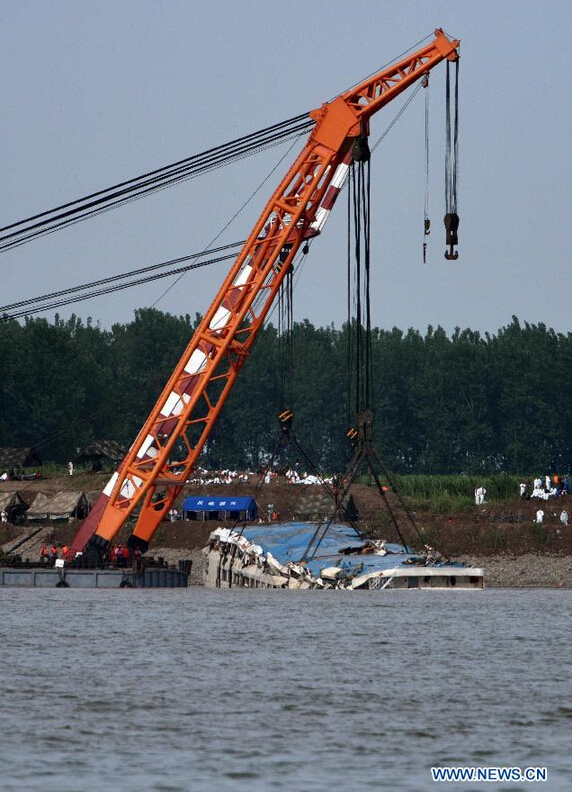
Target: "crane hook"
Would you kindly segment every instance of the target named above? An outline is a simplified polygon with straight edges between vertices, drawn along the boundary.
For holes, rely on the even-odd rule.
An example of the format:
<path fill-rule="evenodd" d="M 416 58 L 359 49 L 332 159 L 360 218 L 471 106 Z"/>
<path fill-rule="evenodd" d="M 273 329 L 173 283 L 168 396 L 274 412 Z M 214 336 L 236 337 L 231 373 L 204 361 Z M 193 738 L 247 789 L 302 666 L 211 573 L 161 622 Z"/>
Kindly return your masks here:
<path fill-rule="evenodd" d="M 454 260 L 458 259 L 458 251 L 453 250 L 458 243 L 458 235 L 459 217 L 457 213 L 447 213 L 444 218 L 444 223 L 446 230 L 446 243 L 449 247 L 449 251 L 445 251 L 445 258 L 448 260 Z"/>

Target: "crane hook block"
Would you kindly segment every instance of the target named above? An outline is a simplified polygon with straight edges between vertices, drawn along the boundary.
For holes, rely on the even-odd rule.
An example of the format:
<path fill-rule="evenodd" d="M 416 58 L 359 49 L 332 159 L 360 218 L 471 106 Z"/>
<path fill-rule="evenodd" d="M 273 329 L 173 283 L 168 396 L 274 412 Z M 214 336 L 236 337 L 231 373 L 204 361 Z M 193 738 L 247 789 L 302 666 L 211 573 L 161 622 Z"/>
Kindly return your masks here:
<path fill-rule="evenodd" d="M 353 160 L 358 162 L 370 160 L 370 151 L 367 136 L 361 135 L 355 138 L 352 147 L 352 152 Z"/>
<path fill-rule="evenodd" d="M 446 230 L 446 243 L 449 247 L 449 251 L 445 251 L 445 258 L 448 260 L 454 260 L 458 259 L 458 251 L 453 250 L 458 243 L 458 236 L 459 216 L 455 213 L 447 213 L 444 218 L 444 223 Z"/>
<path fill-rule="evenodd" d="M 294 415 L 290 409 L 286 409 L 281 413 L 279 414 L 278 419 L 280 423 L 281 431 L 283 436 L 289 438 Z"/>
<path fill-rule="evenodd" d="M 284 264 L 287 260 L 293 245 L 289 244 L 291 243 L 286 243 L 280 251 L 279 256 L 279 260 L 280 264 Z"/>

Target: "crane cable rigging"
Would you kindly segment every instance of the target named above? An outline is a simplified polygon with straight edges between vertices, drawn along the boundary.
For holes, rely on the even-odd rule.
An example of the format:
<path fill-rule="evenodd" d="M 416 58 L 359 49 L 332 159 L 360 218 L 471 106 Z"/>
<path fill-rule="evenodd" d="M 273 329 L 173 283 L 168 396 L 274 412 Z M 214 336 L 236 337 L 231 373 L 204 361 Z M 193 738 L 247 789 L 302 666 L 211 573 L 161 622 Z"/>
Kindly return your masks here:
<path fill-rule="evenodd" d="M 412 513 L 401 496 L 389 472 L 372 443 L 373 408 L 374 404 L 373 350 L 371 318 L 371 158 L 366 138 L 357 138 L 354 144 L 354 162 L 349 170 L 352 187 L 354 259 L 355 263 L 353 282 L 355 317 L 348 320 L 348 346 L 353 342 L 355 350 L 354 377 L 355 414 L 358 430 L 349 431 L 350 440 L 356 441 L 355 452 L 349 466 L 347 492 L 362 463 L 366 461 L 382 501 L 403 546 L 408 547 L 395 512 L 380 479 L 380 473 L 388 483 L 396 499 L 403 510 L 419 542 L 423 544 L 423 538 Z M 352 289 L 349 241 L 348 243 L 348 307 L 350 303 L 349 295 Z M 320 545 L 332 520 L 321 533 L 312 551 L 312 558 Z M 348 222 L 348 240 L 351 240 L 351 222 Z M 348 412 L 351 398 L 351 383 L 348 395 Z M 352 220 L 348 202 L 348 221 Z M 428 115 L 428 105 L 426 104 L 426 119 Z M 427 87 L 421 82 L 420 87 Z"/>
<path fill-rule="evenodd" d="M 445 253 L 445 259 L 450 260 L 458 260 L 458 252 L 454 249 L 458 242 L 458 235 L 459 217 L 457 213 L 458 148 L 458 133 L 459 115 L 458 111 L 459 97 L 459 59 L 455 59 L 455 68 L 454 104 L 452 110 L 451 105 L 450 70 L 450 61 L 446 62 L 446 140 L 445 163 L 445 197 L 446 213 L 444 219 L 444 223 L 446 231 L 446 243 L 449 248 Z"/>
<path fill-rule="evenodd" d="M 357 174 L 354 172 L 352 196 L 353 204 L 355 259 L 355 347 L 356 351 L 355 372 L 355 414 L 371 408 L 373 403 L 373 386 L 371 332 L 370 262 L 370 237 L 371 173 L 369 148 L 366 150 L 360 149 L 357 153 Z"/>
<path fill-rule="evenodd" d="M 315 124 L 307 112 L 278 123 L 162 167 L 147 172 L 137 177 L 122 181 L 114 185 L 6 225 L 0 228 L 0 253 L 19 246 L 33 239 L 40 237 L 104 212 L 192 178 L 200 174 L 279 144 L 290 139 L 299 137 Z M 388 66 L 428 39 L 428 35 L 380 68 Z M 397 117 L 401 114 L 414 96 L 410 96 Z M 417 93 L 418 85 L 413 94 Z"/>
<path fill-rule="evenodd" d="M 71 304 L 136 286 L 172 275 L 179 275 L 179 277 L 170 288 L 188 271 L 232 258 L 234 256 L 221 257 L 208 261 L 200 262 L 165 273 L 161 273 L 121 284 L 115 288 L 97 289 L 101 285 L 120 281 L 128 277 L 145 273 L 214 253 L 234 246 L 239 247 L 243 245 L 243 241 L 218 248 L 206 249 L 199 253 L 191 254 L 173 259 L 160 263 L 89 283 L 76 286 L 3 306 L 0 306 L 0 313 L 6 314 L 0 317 L 0 322 L 23 317 L 62 307 Z M 373 146 L 371 150 L 374 151 L 385 138 L 420 90 L 422 84 L 418 84 Z M 216 240 L 269 177 L 288 152 L 287 151 L 253 194 L 226 225 L 212 242 Z M 29 310 L 22 310 L 10 314 L 6 312 L 29 305 Z M 352 367 L 351 361 L 348 361 L 348 377 Z M 352 415 L 348 412 L 348 422 L 351 423 Z M 48 213 L 48 212 L 27 219 L 34 219 Z M 81 294 L 92 287 L 94 291 Z M 309 242 L 303 252 L 308 253 Z M 47 303 L 48 299 L 55 299 L 53 303 Z M 79 222 L 82 218 L 76 218 L 73 222 Z M 51 233 L 51 230 L 47 230 L 43 233 Z M 348 317 L 351 312 L 348 307 Z M 73 293 L 78 296 L 70 297 Z M 101 209 L 99 213 L 108 209 Z M 152 305 L 156 305 L 160 298 Z M 165 294 L 167 289 L 161 296 Z"/>
<path fill-rule="evenodd" d="M 425 168 L 424 211 L 424 220 L 423 229 L 424 233 L 423 248 L 423 263 L 425 264 L 427 260 L 427 237 L 430 233 L 430 228 L 431 222 L 429 216 L 429 95 L 429 75 L 426 74 L 421 84 L 424 89 L 424 97 L 425 101 L 424 114 Z"/>
<path fill-rule="evenodd" d="M 0 306 L 0 313 L 23 306 L 33 306 L 30 309 L 9 315 L 0 316 L 0 322 L 29 315 L 83 300 L 103 294 L 127 288 L 165 276 L 162 272 L 152 277 L 121 284 L 116 287 L 74 297 L 49 304 L 45 304 L 48 299 L 57 298 L 116 281 L 205 255 L 208 255 L 244 245 L 244 240 L 223 246 L 206 250 L 114 276 L 14 303 Z M 298 263 L 308 253 L 313 240 L 309 240 L 292 266 L 288 276 L 289 285 L 285 294 L 282 285 L 277 305 L 273 307 L 268 318 L 278 310 L 279 335 L 282 340 L 280 347 L 280 380 L 282 404 L 293 405 L 293 314 L 294 272 Z M 347 383 L 346 387 L 347 401 L 347 421 L 350 426 L 354 417 L 350 398 L 353 366 L 353 334 L 349 331 L 352 325 L 351 250 L 351 224 L 352 186 L 353 174 L 350 169 L 347 182 L 341 189 L 347 188 L 347 222 L 348 226 L 347 241 L 347 344 Z M 375 151 L 418 93 L 422 84 L 418 84 L 372 147 L 371 152 Z M 234 253 L 228 256 L 196 263 L 176 271 L 187 271 L 234 257 Z M 315 465 L 303 450 L 299 449 L 314 472 L 319 475 Z M 56 436 L 66 432 L 83 420 L 70 425 L 64 432 L 59 432 Z M 50 437 L 44 442 L 49 442 L 55 438 Z M 299 279 L 301 270 L 297 270 Z M 171 271 L 165 275 L 172 275 Z"/>
<path fill-rule="evenodd" d="M 278 295 L 277 310 L 278 315 L 277 320 L 278 329 L 279 361 L 280 392 L 282 409 L 291 411 L 293 407 L 293 387 L 294 365 L 293 338 L 293 282 L 294 268 L 291 266 L 280 286 Z"/>
<path fill-rule="evenodd" d="M 421 546 L 429 549 L 412 512 L 401 495 L 392 476 L 372 444 L 373 406 L 373 364 L 371 318 L 371 290 L 370 285 L 371 255 L 370 248 L 371 226 L 370 154 L 366 138 L 357 138 L 354 144 L 354 158 L 349 168 L 347 213 L 348 233 L 347 256 L 347 407 L 350 426 L 355 417 L 358 429 L 351 428 L 348 434 L 352 447 L 352 457 L 347 467 L 339 501 L 344 501 L 364 462 L 367 466 L 398 537 L 405 549 L 411 552 L 394 509 L 380 477 L 386 480 Z M 340 509 L 337 501 L 334 511 L 329 518 L 318 524 L 304 552 L 302 559 L 308 561 L 314 557 Z M 426 173 L 428 177 L 428 93 L 425 97 L 426 141 Z M 426 186 L 425 220 L 424 225 L 425 234 L 429 234 L 428 203 L 428 186 Z M 424 81 L 421 86 L 427 89 L 429 83 Z M 352 403 L 356 412 L 351 417 Z M 352 252 L 352 225 L 353 229 L 353 257 Z"/>
<path fill-rule="evenodd" d="M 105 278 L 61 290 L 10 304 L 0 306 L 0 321 L 5 321 L 60 307 L 69 303 L 73 303 L 125 289 L 179 273 L 188 271 L 233 258 L 236 254 L 236 249 L 244 245 L 244 240 L 191 254 Z M 119 283 L 128 278 L 153 272 L 204 256 L 222 252 L 229 250 L 234 250 L 227 254 L 203 261 L 195 262 L 187 266 Z M 11 313 L 6 313 L 15 309 L 24 309 Z M 84 294 L 88 288 L 93 290 Z M 96 288 L 102 286 L 106 288 Z"/>
<path fill-rule="evenodd" d="M 229 255 L 172 270 L 166 273 L 161 272 L 156 275 L 130 281 L 113 288 L 96 290 L 89 292 L 51 304 L 47 304 L 46 300 L 64 295 L 74 294 L 104 284 L 119 281 L 125 278 L 159 269 L 189 260 L 194 261 L 204 256 L 234 248 L 241 248 L 247 240 L 243 240 L 214 248 L 210 246 L 217 241 L 264 185 L 291 150 L 295 144 L 295 140 L 256 188 L 210 242 L 209 247 L 194 254 L 190 254 L 160 263 L 89 283 L 30 299 L 0 307 L 0 314 L 4 311 L 26 305 L 40 305 L 34 309 L 0 317 L 0 322 L 19 317 L 41 312 L 123 289 L 129 288 L 173 275 L 179 275 L 150 306 L 153 307 L 173 288 L 188 271 L 235 257 L 236 251 Z M 304 247 L 304 252 L 308 252 L 309 244 Z"/>
<path fill-rule="evenodd" d="M 372 345 L 371 336 L 370 257 L 371 226 L 370 222 L 371 184 L 370 153 L 365 137 L 354 152 L 354 161 L 350 164 L 347 186 L 347 285 L 346 352 L 346 403 L 348 425 L 352 424 L 357 414 L 372 407 L 373 399 Z"/>
<path fill-rule="evenodd" d="M 238 160 L 302 135 L 314 125 L 314 121 L 304 113 L 250 134 L 163 167 L 90 194 L 82 198 L 62 204 L 0 228 L 0 252 L 14 248 L 26 242 L 139 198 Z"/>

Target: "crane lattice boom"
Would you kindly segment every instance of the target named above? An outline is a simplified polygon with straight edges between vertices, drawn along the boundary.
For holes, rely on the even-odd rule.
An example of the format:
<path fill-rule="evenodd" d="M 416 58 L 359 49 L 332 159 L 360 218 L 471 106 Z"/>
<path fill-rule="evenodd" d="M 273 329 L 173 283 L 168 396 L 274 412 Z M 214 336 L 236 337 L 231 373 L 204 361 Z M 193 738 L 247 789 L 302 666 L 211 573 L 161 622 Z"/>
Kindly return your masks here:
<path fill-rule="evenodd" d="M 345 181 L 353 155 L 353 141 L 369 135 L 369 118 L 444 59 L 457 60 L 459 40 L 451 41 L 438 29 L 433 40 L 426 46 L 309 113 L 316 123 L 303 149 L 270 198 L 231 269 L 121 465 L 113 475 L 72 544 L 71 554 L 90 550 L 102 555 L 134 509 L 140 508 L 136 525 L 128 543 L 130 548 L 144 551 L 191 473 L 283 281 L 301 245 L 309 238 L 319 234 Z"/>

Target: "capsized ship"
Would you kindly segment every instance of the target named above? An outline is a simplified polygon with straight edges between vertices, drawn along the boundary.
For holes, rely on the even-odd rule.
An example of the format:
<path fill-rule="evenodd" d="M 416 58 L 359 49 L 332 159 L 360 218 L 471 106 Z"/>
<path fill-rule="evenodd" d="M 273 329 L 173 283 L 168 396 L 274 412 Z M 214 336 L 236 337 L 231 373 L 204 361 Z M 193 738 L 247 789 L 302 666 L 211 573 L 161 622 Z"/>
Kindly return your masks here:
<path fill-rule="evenodd" d="M 232 587 L 308 589 L 482 589 L 484 585 L 484 573 L 482 568 L 468 567 L 461 563 L 447 560 L 429 546 L 421 554 L 399 544 L 359 537 L 350 526 L 332 523 L 313 553 L 306 553 L 320 524 L 304 522 L 287 522 L 252 526 L 237 530 L 220 527 L 211 533 L 208 546 L 203 549 L 203 579 L 207 587 L 228 588 Z"/>

